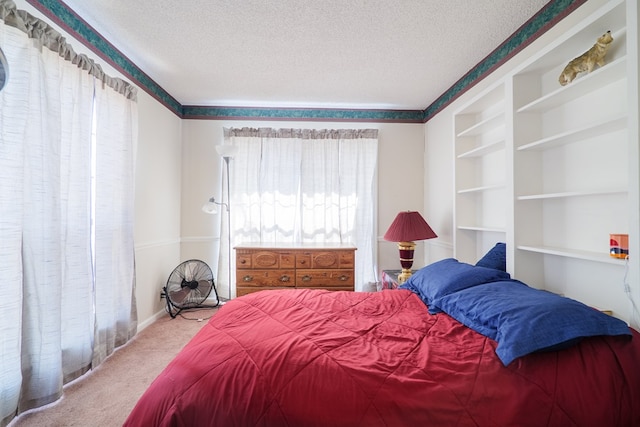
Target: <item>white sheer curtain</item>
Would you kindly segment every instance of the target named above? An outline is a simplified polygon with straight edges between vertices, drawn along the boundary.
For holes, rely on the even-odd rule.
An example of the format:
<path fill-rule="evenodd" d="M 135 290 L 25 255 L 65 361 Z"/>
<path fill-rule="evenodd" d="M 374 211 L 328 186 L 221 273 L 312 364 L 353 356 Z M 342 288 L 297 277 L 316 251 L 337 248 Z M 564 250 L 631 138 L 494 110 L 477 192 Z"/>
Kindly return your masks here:
<path fill-rule="evenodd" d="M 240 243 L 262 242 L 304 243 L 309 242 L 350 243 L 356 246 L 356 290 L 362 290 L 376 282 L 376 200 L 377 130 L 319 130 L 252 128 L 234 129 L 225 129 L 225 143 L 237 146 L 238 152 L 231 162 L 230 194 L 232 247 Z M 221 251 L 220 265 L 226 265 L 228 251 Z"/>
<path fill-rule="evenodd" d="M 97 364 L 94 349 L 95 332 L 99 322 L 96 307 L 115 306 L 128 313 L 105 322 L 105 328 L 127 329 L 126 337 L 135 329 L 135 312 L 132 308 L 133 272 L 124 262 L 112 262 L 111 272 L 100 280 L 125 295 L 113 302 L 105 300 L 93 289 L 99 285 L 93 271 L 92 248 L 92 125 L 95 106 L 100 104 L 100 111 L 95 110 L 98 124 L 111 102 L 102 105 L 99 98 L 109 91 L 120 99 L 112 102 L 119 105 L 132 103 L 78 65 L 83 60 L 69 61 L 63 47 L 55 52 L 43 46 L 44 41 L 24 32 L 26 28 L 38 28 L 20 20 L 27 14 L 18 16 L 11 2 L 0 0 L 0 16 L 8 25 L 0 24 L 0 43 L 10 66 L 8 83 L 0 93 L 0 276 L 0 425 L 5 425 L 20 412 L 53 402 L 61 396 L 63 384 L 77 378 Z M 108 186 L 116 173 L 124 190 L 98 196 L 103 198 L 122 197 L 107 214 L 119 234 L 131 235 L 131 208 L 125 209 L 119 204 L 130 206 L 133 161 L 118 160 L 119 167 L 109 165 L 95 175 L 96 187 Z M 102 140 L 103 150 L 127 157 L 135 130 L 130 122 L 134 117 L 123 124 L 116 142 Z M 120 257 L 129 257 L 128 266 L 133 264 L 132 250 L 125 251 L 127 244 L 114 244 L 108 251 Z M 95 222 L 96 232 L 106 227 L 101 223 Z M 110 120 L 122 120 L 121 114 L 106 118 Z M 111 121 L 111 126 L 120 129 L 120 123 Z M 124 272 L 129 275 L 128 281 L 123 279 Z"/>
<path fill-rule="evenodd" d="M 136 103 L 123 97 L 109 88 L 105 89 L 97 88 L 96 93 L 96 157 L 95 242 L 95 275 L 96 325 L 93 364 L 97 365 L 117 347 L 127 342 L 136 333 L 137 319 L 135 298 L 134 231 L 133 221 L 134 215 L 134 192 L 135 138 L 137 134 L 137 114 Z"/>

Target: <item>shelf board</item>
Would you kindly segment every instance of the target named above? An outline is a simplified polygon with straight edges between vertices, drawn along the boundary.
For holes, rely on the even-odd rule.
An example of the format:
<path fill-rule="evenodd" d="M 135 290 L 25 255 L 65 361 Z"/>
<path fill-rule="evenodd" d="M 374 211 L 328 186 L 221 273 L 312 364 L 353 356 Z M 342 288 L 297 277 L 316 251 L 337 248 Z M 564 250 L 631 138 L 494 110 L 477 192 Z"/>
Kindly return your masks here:
<path fill-rule="evenodd" d="M 480 157 L 505 148 L 505 140 L 506 139 L 502 138 L 498 140 L 487 144 L 482 145 L 471 150 L 465 152 L 457 156 L 459 158 L 465 158 Z"/>
<path fill-rule="evenodd" d="M 626 57 L 622 57 L 595 70 L 588 74 L 580 74 L 574 81 L 551 92 L 525 105 L 517 110 L 518 113 L 529 112 L 533 112 L 547 110 L 570 101 L 578 98 L 601 87 L 614 81 L 622 79 L 626 77 Z"/>
<path fill-rule="evenodd" d="M 583 127 L 575 129 L 554 135 L 528 143 L 517 148 L 518 151 L 535 150 L 543 150 L 563 145 L 582 141 L 586 139 L 619 130 L 625 129 L 627 125 L 627 115 L 624 114 Z"/>
<path fill-rule="evenodd" d="M 517 196 L 517 200 L 539 200 L 546 199 L 569 198 L 578 197 L 593 196 L 608 195 L 623 194 L 629 191 L 626 189 L 605 189 L 601 190 L 579 191 L 548 193 L 525 195 Z"/>
<path fill-rule="evenodd" d="M 495 185 L 482 186 L 478 187 L 470 188 L 458 190 L 457 193 L 459 194 L 478 193 L 486 191 L 497 190 L 503 189 L 506 187 L 505 184 L 497 184 Z"/>
<path fill-rule="evenodd" d="M 463 230 L 472 231 L 485 232 L 506 233 L 506 229 L 502 227 L 477 226 L 461 226 L 457 226 L 458 231 L 459 230 Z"/>
<path fill-rule="evenodd" d="M 617 265 L 624 265 L 625 260 L 611 257 L 608 253 L 578 250 L 546 246 L 536 246 L 518 245 L 517 248 L 519 250 L 544 254 L 577 259 L 599 262 Z"/>
<path fill-rule="evenodd" d="M 478 135 L 490 129 L 494 129 L 504 125 L 504 111 L 500 111 L 478 122 L 457 134 L 456 136 L 459 137 Z"/>

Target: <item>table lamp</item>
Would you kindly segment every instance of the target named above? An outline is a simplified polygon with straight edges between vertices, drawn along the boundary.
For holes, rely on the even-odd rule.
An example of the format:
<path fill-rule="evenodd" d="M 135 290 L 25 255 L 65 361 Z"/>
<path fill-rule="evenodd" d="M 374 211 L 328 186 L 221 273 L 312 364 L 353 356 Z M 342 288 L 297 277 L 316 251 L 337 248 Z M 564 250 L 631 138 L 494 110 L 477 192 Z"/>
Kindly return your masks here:
<path fill-rule="evenodd" d="M 416 244 L 413 241 L 437 238 L 436 234 L 417 211 L 407 211 L 398 213 L 396 217 L 384 235 L 384 239 L 388 241 L 398 242 L 400 261 L 402 271 L 398 278 L 399 283 L 404 283 L 411 275 L 411 269 L 413 262 L 414 252 Z"/>

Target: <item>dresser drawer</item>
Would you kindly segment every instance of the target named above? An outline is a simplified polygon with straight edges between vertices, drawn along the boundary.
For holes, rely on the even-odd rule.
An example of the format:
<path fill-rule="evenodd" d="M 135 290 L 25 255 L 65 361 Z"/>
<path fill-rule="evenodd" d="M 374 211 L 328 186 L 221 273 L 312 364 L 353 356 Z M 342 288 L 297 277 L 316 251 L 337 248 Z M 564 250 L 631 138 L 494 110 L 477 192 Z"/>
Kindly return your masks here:
<path fill-rule="evenodd" d="M 280 270 L 260 269 L 242 270 L 237 270 L 236 283 L 238 287 L 295 287 L 295 270 Z"/>
<path fill-rule="evenodd" d="M 332 270 L 330 269 L 311 269 L 307 270 L 303 269 L 296 269 L 296 286 L 305 288 L 330 287 L 337 287 L 353 289 L 354 283 L 354 277 L 353 270 L 343 269 Z"/>
<path fill-rule="evenodd" d="M 331 250 L 329 251 L 318 250 L 314 251 L 302 251 L 297 253 L 295 259 L 295 265 L 297 269 L 303 268 L 312 269 L 345 269 L 354 268 L 355 262 L 353 251 Z"/>
<path fill-rule="evenodd" d="M 236 260 L 237 268 L 242 269 L 291 269 L 295 268 L 295 253 L 290 251 L 280 251 L 262 250 L 256 251 L 238 250 L 236 254 Z"/>

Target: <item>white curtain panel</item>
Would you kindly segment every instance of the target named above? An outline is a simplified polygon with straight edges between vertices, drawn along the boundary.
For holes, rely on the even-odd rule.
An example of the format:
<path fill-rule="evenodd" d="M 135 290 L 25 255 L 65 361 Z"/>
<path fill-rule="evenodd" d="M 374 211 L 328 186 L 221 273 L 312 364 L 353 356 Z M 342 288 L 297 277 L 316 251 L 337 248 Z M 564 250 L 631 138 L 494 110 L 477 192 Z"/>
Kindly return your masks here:
<path fill-rule="evenodd" d="M 0 93 L 0 268 L 0 293 L 6 297 L 0 298 L 0 370 L 0 425 L 5 425 L 14 415 L 18 404 L 22 382 L 21 366 L 23 289 L 22 284 L 22 249 L 24 161 L 24 133 L 27 126 L 27 99 L 31 61 L 23 59 L 30 58 L 29 42 L 20 31 L 0 24 L 0 43 L 7 59 L 11 64 L 11 79 Z"/>
<path fill-rule="evenodd" d="M 350 243 L 356 246 L 356 291 L 364 290 L 376 281 L 376 207 L 377 130 L 347 130 L 257 129 L 244 128 L 240 129 L 225 129 L 225 143 L 237 146 L 238 152 L 231 162 L 230 197 L 232 247 L 247 242 L 303 243 Z M 226 265 L 228 251 L 221 250 L 219 266 Z"/>
<path fill-rule="evenodd" d="M 91 357 L 92 279 L 90 251 L 90 150 L 93 79 L 54 52 L 46 49 L 41 51 L 19 30 L 3 25 L 0 29 L 2 45 L 11 67 L 9 85 L 1 92 L 2 170 L 2 251 L 0 269 L 9 279 L 0 283 L 4 294 L 12 297 L 3 299 L 0 316 L 11 316 L 0 321 L 1 334 L 2 420 L 8 419 L 18 408 L 20 412 L 52 402 L 60 397 L 63 383 L 82 374 L 89 368 Z"/>
<path fill-rule="evenodd" d="M 92 227 L 91 206 L 92 189 L 91 185 L 92 173 L 91 167 L 92 147 L 90 143 L 92 135 L 93 98 L 95 79 L 87 73 L 73 67 L 68 61 L 63 61 L 62 66 L 70 68 L 59 77 L 64 96 L 61 100 L 61 124 L 60 131 L 62 143 L 60 153 L 60 195 L 61 223 L 63 227 L 61 238 L 61 257 L 63 263 L 61 289 L 61 341 L 63 380 L 64 384 L 79 377 L 91 368 L 93 333 L 93 276 L 91 238 Z"/>
<path fill-rule="evenodd" d="M 134 231 L 134 181 L 135 151 L 137 136 L 137 104 L 110 89 L 96 85 L 96 137 L 95 218 L 95 305 L 96 317 L 93 365 L 96 366 L 117 348 L 125 343 L 135 334 L 137 327 L 137 316 L 135 298 Z"/>

